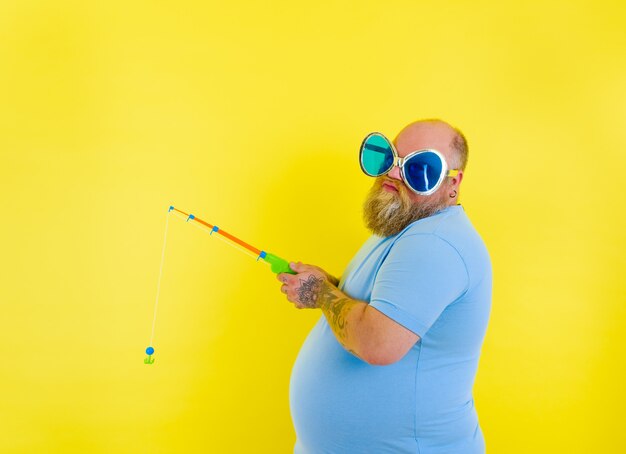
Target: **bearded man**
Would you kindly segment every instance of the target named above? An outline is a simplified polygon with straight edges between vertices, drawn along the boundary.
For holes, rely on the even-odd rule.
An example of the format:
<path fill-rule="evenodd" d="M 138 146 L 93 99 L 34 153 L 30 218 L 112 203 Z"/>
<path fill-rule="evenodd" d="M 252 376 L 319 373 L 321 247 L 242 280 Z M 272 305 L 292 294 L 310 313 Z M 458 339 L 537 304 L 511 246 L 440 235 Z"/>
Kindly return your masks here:
<path fill-rule="evenodd" d="M 373 235 L 364 243 L 339 280 L 316 266 L 292 263 L 295 274 L 281 273 L 276 277 L 283 283 L 281 290 L 297 308 L 321 309 L 323 315 L 304 342 L 293 368 L 290 386 L 290 407 L 297 438 L 294 452 L 299 453 L 484 453 L 485 444 L 474 405 L 472 390 L 491 305 L 492 272 L 488 252 L 458 200 L 468 152 L 466 139 L 459 130 L 440 120 L 423 120 L 407 125 L 392 142 L 379 132 L 368 135 L 361 146 L 360 165 L 366 174 L 376 178 L 364 205 L 364 218 Z"/>

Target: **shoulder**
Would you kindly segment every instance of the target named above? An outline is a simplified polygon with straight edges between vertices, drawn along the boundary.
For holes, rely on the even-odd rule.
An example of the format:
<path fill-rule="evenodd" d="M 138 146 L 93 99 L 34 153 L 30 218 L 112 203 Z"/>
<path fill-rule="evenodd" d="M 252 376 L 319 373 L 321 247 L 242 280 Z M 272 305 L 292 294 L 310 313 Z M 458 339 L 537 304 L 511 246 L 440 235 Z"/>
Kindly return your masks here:
<path fill-rule="evenodd" d="M 464 209 L 461 205 L 447 207 L 447 208 L 430 217 L 415 222 L 409 225 L 404 231 L 399 234 L 399 238 L 402 237 L 408 238 L 426 235 L 438 238 L 459 252 L 461 256 L 478 253 L 482 255 L 486 252 L 486 247 L 480 235 L 474 227 Z"/>
<path fill-rule="evenodd" d="M 456 245 L 464 238 L 471 234 L 472 227 L 462 207 L 459 205 L 449 207 L 431 216 L 419 220 L 412 223 L 399 233 L 393 245 L 403 248 L 424 247 L 424 244 L 445 249 L 451 248 L 458 252 Z"/>
<path fill-rule="evenodd" d="M 461 205 L 449 207 L 430 217 L 419 220 L 408 226 L 397 237 L 391 252 L 403 254 L 409 254 L 420 257 L 439 255 L 446 258 L 450 261 L 461 261 L 466 269 L 476 270 L 480 275 L 491 268 L 491 261 L 486 247 L 481 237 L 474 227 Z"/>

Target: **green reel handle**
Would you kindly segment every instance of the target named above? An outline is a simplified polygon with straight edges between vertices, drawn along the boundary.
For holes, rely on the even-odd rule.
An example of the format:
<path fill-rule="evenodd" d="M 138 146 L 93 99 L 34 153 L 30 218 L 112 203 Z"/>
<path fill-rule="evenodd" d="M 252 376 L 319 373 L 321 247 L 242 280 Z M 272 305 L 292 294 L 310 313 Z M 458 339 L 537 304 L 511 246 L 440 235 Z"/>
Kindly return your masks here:
<path fill-rule="evenodd" d="M 270 253 L 265 253 L 265 256 L 261 258 L 271 265 L 271 271 L 277 274 L 281 273 L 298 274 L 293 270 L 289 267 L 289 263 L 288 261 Z"/>

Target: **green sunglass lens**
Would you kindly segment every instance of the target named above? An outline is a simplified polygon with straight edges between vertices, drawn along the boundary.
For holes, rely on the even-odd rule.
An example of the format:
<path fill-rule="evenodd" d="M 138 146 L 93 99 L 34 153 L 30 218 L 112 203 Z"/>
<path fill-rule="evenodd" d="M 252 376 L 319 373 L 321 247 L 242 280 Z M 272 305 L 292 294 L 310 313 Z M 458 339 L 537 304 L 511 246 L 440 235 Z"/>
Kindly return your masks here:
<path fill-rule="evenodd" d="M 390 144 L 386 138 L 379 134 L 372 134 L 366 138 L 361 147 L 361 164 L 365 173 L 371 176 L 378 176 L 383 174 L 389 170 L 392 167 L 394 159 L 393 152 Z"/>

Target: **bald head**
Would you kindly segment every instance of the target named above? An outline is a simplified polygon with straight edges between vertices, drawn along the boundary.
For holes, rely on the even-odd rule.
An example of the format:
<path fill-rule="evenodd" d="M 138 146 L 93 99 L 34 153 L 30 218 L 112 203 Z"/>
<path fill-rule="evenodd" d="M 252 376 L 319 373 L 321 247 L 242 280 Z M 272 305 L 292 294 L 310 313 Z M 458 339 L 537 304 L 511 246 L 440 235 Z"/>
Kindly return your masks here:
<path fill-rule="evenodd" d="M 417 193 L 410 188 L 399 165 L 395 165 L 383 175 L 377 177 L 364 205 L 364 217 L 367 225 L 375 234 L 386 237 L 397 234 L 414 221 L 428 217 L 458 202 L 458 194 L 467 157 L 467 145 L 462 133 L 447 123 L 440 120 L 421 120 L 410 124 L 401 130 L 394 141 L 398 157 L 403 158 L 415 151 L 433 148 L 442 154 L 450 169 L 460 169 L 459 171 L 449 175 L 441 180 L 437 189 L 428 195 Z"/>
<path fill-rule="evenodd" d="M 426 119 L 413 122 L 403 128 L 397 136 L 394 143 L 400 155 L 403 156 L 413 151 L 421 149 L 435 149 L 443 154 L 451 168 L 464 170 L 467 162 L 468 152 L 467 142 L 461 131 L 447 123 L 441 120 L 435 119 Z"/>

